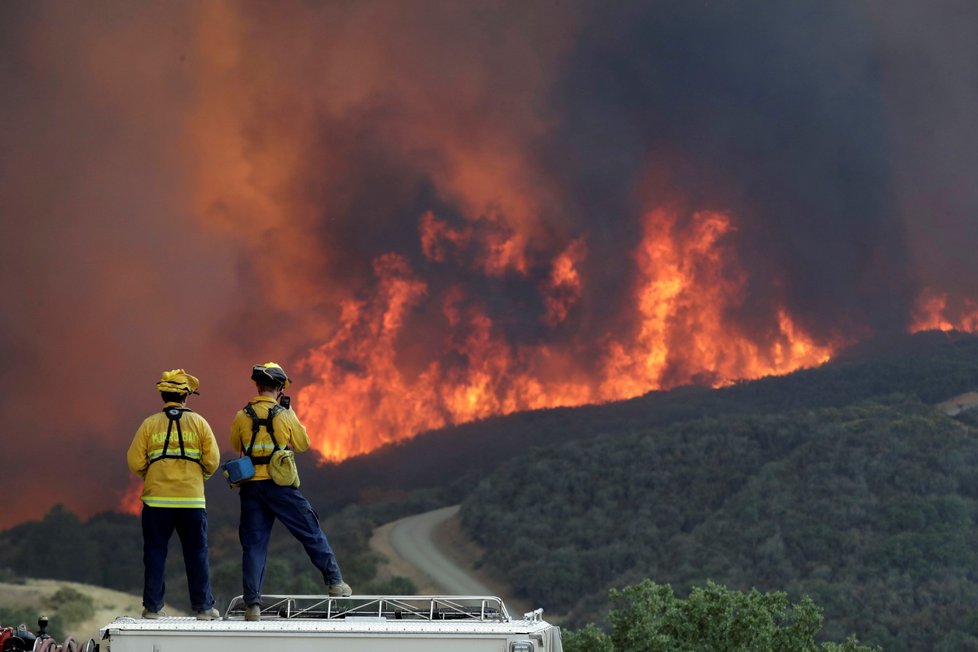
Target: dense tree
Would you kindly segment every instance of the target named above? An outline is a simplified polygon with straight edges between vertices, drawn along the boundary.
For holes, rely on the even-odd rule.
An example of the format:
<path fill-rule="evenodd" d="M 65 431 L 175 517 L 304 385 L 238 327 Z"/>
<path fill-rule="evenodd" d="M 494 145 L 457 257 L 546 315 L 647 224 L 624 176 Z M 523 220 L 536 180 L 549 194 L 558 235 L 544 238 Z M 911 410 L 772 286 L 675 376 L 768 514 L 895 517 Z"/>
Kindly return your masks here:
<path fill-rule="evenodd" d="M 910 395 L 892 395 L 843 407 L 762 415 L 707 418 L 531 451 L 490 475 L 463 503 L 463 525 L 488 551 L 485 562 L 532 601 L 560 612 L 571 626 L 580 625 L 608 606 L 601 592 L 648 576 L 686 591 L 711 579 L 737 589 L 787 590 L 792 596 L 811 595 L 826 609 L 825 635 L 837 638 L 850 631 L 889 650 L 932 649 L 948 637 L 974 636 L 970 607 L 978 597 L 978 500 L 973 492 L 978 469 L 978 438 L 969 426 L 944 415 Z"/>
<path fill-rule="evenodd" d="M 693 589 L 687 599 L 677 598 L 670 585 L 660 585 L 647 579 L 636 585 L 610 592 L 615 607 L 608 614 L 611 632 L 607 635 L 593 623 L 576 632 L 568 631 L 563 634 L 565 652 L 780 652 L 788 650 L 795 652 L 871 652 L 876 648 L 860 645 L 853 636 L 842 643 L 816 643 L 816 636 L 822 624 L 822 615 L 816 604 L 806 597 L 792 605 L 784 592 L 764 593 L 754 590 L 744 594 L 711 582 Z"/>

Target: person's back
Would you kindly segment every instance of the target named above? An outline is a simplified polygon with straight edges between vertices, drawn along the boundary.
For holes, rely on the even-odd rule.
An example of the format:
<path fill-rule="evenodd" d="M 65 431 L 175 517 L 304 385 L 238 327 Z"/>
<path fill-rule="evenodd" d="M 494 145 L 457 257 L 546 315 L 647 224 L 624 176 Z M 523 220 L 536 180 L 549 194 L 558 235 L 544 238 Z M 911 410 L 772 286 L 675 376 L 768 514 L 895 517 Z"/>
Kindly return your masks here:
<path fill-rule="evenodd" d="M 241 518 L 239 532 L 243 556 L 243 596 L 246 606 L 246 620 L 256 620 L 260 618 L 262 584 L 271 530 L 275 520 L 279 520 L 303 546 L 314 565 L 322 574 L 330 595 L 349 595 L 353 592 L 343 580 L 336 558 L 320 525 L 318 517 L 309 502 L 298 490 L 298 476 L 289 484 L 277 484 L 269 470 L 269 465 L 277 451 L 289 448 L 300 452 L 308 449 L 310 441 L 306 430 L 291 408 L 283 408 L 279 402 L 284 390 L 292 382 L 278 364 L 270 362 L 253 367 L 252 378 L 259 393 L 235 415 L 231 428 L 230 441 L 232 449 L 253 461 L 254 474 L 240 483 Z"/>
<path fill-rule="evenodd" d="M 181 402 L 165 402 L 164 411 L 152 414 L 144 420 L 137 432 L 138 442 L 127 455 L 130 468 L 135 471 L 144 460 L 148 465 L 143 472 L 144 487 L 141 498 L 145 504 L 160 507 L 173 507 L 181 505 L 205 508 L 204 481 L 213 475 L 218 468 L 220 456 L 212 430 L 204 418 L 196 413 L 181 407 Z M 177 423 L 165 413 L 170 410 L 180 410 L 179 421 L 183 442 L 182 449 L 171 423 Z M 166 432 L 170 430 L 170 444 L 166 444 Z"/>
<path fill-rule="evenodd" d="M 175 530 L 181 540 L 192 608 L 199 619 L 208 620 L 218 617 L 210 587 L 204 483 L 219 467 L 220 453 L 213 432 L 206 420 L 185 406 L 189 395 L 198 393 L 199 380 L 181 369 L 164 372 L 157 386 L 165 408 L 144 419 L 133 438 L 127 453 L 129 470 L 143 479 L 141 519 L 144 545 L 144 565 L 143 618 L 159 618 L 163 608 L 165 564 L 169 540 Z"/>
<path fill-rule="evenodd" d="M 269 390 L 265 389 L 265 393 L 260 393 L 251 399 L 246 406 L 237 412 L 232 423 L 230 441 L 232 449 L 242 454 L 250 449 L 250 456 L 258 461 L 255 466 L 255 475 L 251 480 L 267 480 L 271 478 L 266 459 L 277 449 L 289 448 L 297 452 L 304 452 L 309 448 L 310 442 L 305 426 L 301 423 L 293 410 L 283 408 L 275 397 L 266 395 Z M 255 434 L 255 417 L 260 422 L 267 420 L 273 411 L 272 434 L 269 433 L 267 426 L 260 426 Z M 253 418 L 247 411 L 249 406 L 254 414 Z"/>

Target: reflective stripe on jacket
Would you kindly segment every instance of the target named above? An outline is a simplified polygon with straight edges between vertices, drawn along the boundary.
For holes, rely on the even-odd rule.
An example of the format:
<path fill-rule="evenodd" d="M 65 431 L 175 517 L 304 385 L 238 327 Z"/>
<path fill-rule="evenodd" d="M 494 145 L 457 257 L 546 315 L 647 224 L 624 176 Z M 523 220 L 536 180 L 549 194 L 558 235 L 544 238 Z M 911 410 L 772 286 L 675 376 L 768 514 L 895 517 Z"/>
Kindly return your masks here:
<path fill-rule="evenodd" d="M 309 449 L 310 442 L 306 429 L 291 409 L 287 409 L 280 412 L 274 419 L 274 436 L 279 448 L 289 447 L 298 453 Z M 243 410 L 239 410 L 235 416 L 231 426 L 230 443 L 232 450 L 240 454 L 247 449 L 252 437 L 252 419 Z M 251 452 L 253 457 L 261 457 L 271 455 L 275 447 L 265 428 L 262 426 Z M 258 395 L 249 401 L 260 419 L 266 418 L 270 408 L 277 403 L 274 398 Z M 267 464 L 255 464 L 255 477 L 248 481 L 266 480 L 270 479 Z"/>
<path fill-rule="evenodd" d="M 181 459 L 179 439 L 176 424 L 170 429 L 170 438 L 166 456 L 161 460 L 169 422 L 167 416 L 161 411 L 146 418 L 137 431 L 127 453 L 128 466 L 133 473 L 143 478 L 144 484 L 141 499 L 146 505 L 154 507 L 205 508 L 204 481 L 218 469 L 220 453 L 213 431 L 205 419 L 198 414 L 190 411 L 184 412 L 180 421 L 184 445 L 184 455 L 193 459 Z M 180 407 L 180 403 L 166 403 L 165 407 Z"/>

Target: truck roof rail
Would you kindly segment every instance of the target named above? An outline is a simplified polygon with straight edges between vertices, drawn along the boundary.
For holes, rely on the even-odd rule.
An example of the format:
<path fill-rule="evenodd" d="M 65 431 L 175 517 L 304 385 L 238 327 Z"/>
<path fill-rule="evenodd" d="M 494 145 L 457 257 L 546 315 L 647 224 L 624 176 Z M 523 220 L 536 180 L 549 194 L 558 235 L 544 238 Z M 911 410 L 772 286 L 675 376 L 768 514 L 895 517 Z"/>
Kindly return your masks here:
<path fill-rule="evenodd" d="M 508 622 L 512 620 L 502 600 L 494 596 L 447 596 L 441 595 L 419 596 L 386 596 L 370 595 L 339 597 L 324 595 L 262 595 L 261 619 L 315 619 L 328 620 L 357 619 L 417 620 L 421 621 L 458 620 L 501 622 Z M 224 620 L 243 619 L 246 606 L 242 595 L 232 599 L 224 616 Z"/>

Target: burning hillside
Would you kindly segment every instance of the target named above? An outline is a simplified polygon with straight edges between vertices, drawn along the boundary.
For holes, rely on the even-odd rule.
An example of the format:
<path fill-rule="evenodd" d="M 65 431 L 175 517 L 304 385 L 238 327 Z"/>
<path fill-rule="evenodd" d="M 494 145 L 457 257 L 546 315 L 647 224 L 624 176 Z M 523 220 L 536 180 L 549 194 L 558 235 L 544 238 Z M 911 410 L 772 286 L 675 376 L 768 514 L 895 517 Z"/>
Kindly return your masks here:
<path fill-rule="evenodd" d="M 577 268 L 587 257 L 586 240 L 576 240 L 550 260 L 540 261 L 538 279 L 521 310 L 536 315 L 537 341 L 512 342 L 505 337 L 506 325 L 494 322 L 491 296 L 473 294 L 460 282 L 434 288 L 402 256 L 391 253 L 374 260 L 375 281 L 366 297 L 345 300 L 337 333 L 305 357 L 302 372 L 314 381 L 298 395 L 311 432 L 330 434 L 316 442 L 325 457 L 338 460 L 434 428 L 514 411 L 617 400 L 685 383 L 725 384 L 734 380 L 783 373 L 826 361 L 832 346 L 817 344 L 796 328 L 783 307 L 778 307 L 762 331 L 746 332 L 730 317 L 743 307 L 747 277 L 726 237 L 733 227 L 727 215 L 699 212 L 682 221 L 676 213 L 663 208 L 644 215 L 644 237 L 618 262 L 635 270 L 627 309 L 616 318 L 631 328 L 612 323 L 607 336 L 591 342 L 558 336 L 565 321 L 579 319 L 582 286 L 587 283 Z M 421 240 L 428 263 L 445 270 L 436 274 L 459 279 L 469 264 L 483 274 L 493 274 L 497 264 L 466 252 L 471 246 L 488 253 L 515 252 L 521 262 L 528 258 L 508 240 L 474 244 L 470 229 L 453 229 L 428 213 L 421 219 Z M 500 273 L 499 284 L 529 282 L 528 262 Z"/>

